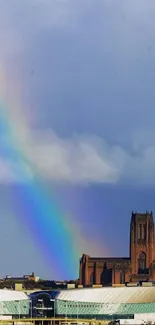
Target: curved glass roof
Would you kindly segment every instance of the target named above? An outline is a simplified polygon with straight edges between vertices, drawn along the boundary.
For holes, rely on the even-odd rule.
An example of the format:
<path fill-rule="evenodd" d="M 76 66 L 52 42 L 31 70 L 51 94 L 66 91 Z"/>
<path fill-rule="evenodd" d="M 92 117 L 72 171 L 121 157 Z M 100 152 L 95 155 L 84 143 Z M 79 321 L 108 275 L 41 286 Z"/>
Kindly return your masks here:
<path fill-rule="evenodd" d="M 108 288 L 94 288 L 78 289 L 64 290 L 57 294 L 56 297 L 57 300 L 73 301 L 84 302 L 104 303 L 108 304 L 110 303 L 112 304 L 133 303 L 151 303 L 155 302 L 155 287 L 120 287 L 118 288 L 110 287 Z"/>

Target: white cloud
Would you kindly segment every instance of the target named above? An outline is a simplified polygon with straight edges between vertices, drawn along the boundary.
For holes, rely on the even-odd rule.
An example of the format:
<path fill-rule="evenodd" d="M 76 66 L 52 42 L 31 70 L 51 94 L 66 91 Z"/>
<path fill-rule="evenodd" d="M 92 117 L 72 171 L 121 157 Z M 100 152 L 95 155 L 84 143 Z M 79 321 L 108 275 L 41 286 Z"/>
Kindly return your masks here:
<path fill-rule="evenodd" d="M 115 162 L 111 160 L 107 148 L 101 146 L 101 140 L 94 137 L 77 137 L 70 139 L 61 139 L 59 138 L 51 132 L 37 132 L 28 142 L 25 147 L 27 157 L 28 157 L 35 169 L 37 171 L 46 178 L 59 181 L 65 181 L 73 183 L 95 183 L 93 182 L 102 183 L 115 183 L 118 179 L 119 175 L 119 171 Z"/>
<path fill-rule="evenodd" d="M 107 183 L 115 184 L 120 183 L 139 185 L 145 185 L 150 186 L 155 185 L 155 145 L 148 145 L 141 150 L 138 146 L 136 151 L 130 153 L 121 146 L 108 144 L 102 139 L 98 137 L 90 135 L 88 136 L 76 136 L 69 139 L 61 139 L 50 130 L 47 132 L 44 131 L 28 132 L 29 136 L 26 140 L 24 137 L 24 142 L 21 142 L 21 146 L 27 160 L 25 162 L 33 174 L 37 173 L 47 180 L 62 182 L 68 182 L 72 184 Z M 29 170 L 28 179 L 32 179 L 32 176 Z"/>
<path fill-rule="evenodd" d="M 19 134 L 15 141 L 13 139 L 11 151 L 16 150 L 16 160 L 12 159 L 6 155 L 5 158 L 1 156 L 0 161 L 0 183 L 17 182 L 28 182 L 34 179 L 35 176 L 38 175 L 49 181 L 65 183 L 85 185 L 95 183 L 112 184 L 121 183 L 142 186 L 155 186 L 155 141 L 152 140 L 152 144 L 146 140 L 145 144 L 138 136 L 134 140 L 131 147 L 133 150 L 127 150 L 120 145 L 108 144 L 104 139 L 91 135 L 81 135 L 66 139 L 58 137 L 52 130 L 44 131 L 33 131 L 28 127 L 26 132 Z M 8 137 L 5 142 L 5 136 L 3 136 L 3 143 L 8 143 Z"/>
<path fill-rule="evenodd" d="M 4 182 L 6 174 L 6 183 L 10 177 L 10 181 L 29 181 L 38 174 L 45 179 L 57 182 L 65 182 L 73 184 L 80 184 L 84 185 L 94 183 L 109 183 L 114 184 L 119 183 L 145 185 L 150 186 L 155 185 L 155 146 L 148 146 L 142 150 L 138 150 L 132 154 L 120 146 L 116 145 L 108 145 L 103 139 L 93 136 L 75 136 L 74 138 L 66 139 L 61 139 L 50 130 L 47 132 L 43 131 L 31 132 L 29 129 L 29 137 L 19 140 L 19 147 L 25 155 L 25 159 L 16 162 L 16 170 L 11 160 L 5 161 L 0 166 L 0 179 Z"/>

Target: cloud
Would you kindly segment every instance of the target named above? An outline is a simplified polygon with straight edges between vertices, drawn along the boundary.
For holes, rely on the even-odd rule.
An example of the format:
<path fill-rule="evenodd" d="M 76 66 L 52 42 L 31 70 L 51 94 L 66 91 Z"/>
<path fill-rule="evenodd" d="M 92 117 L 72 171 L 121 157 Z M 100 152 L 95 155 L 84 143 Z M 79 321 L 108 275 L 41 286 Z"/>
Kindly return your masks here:
<path fill-rule="evenodd" d="M 17 147 L 22 148 L 22 158 L 16 161 L 16 168 L 14 168 L 15 162 L 8 159 L 3 160 L 0 166 L 1 170 L 0 177 L 0 181 L 4 182 L 6 177 L 6 182 L 19 182 L 32 181 L 37 174 L 45 180 L 54 182 L 74 184 L 84 185 L 96 183 L 108 184 L 123 184 L 139 186 L 155 186 L 155 145 L 143 147 L 137 146 L 137 140 L 135 149 L 128 151 L 120 145 L 110 145 L 100 137 L 89 135 L 81 135 L 66 139 L 58 137 L 51 129 L 47 132 L 43 131 L 32 131 L 27 132 L 27 138 L 19 138 Z"/>
<path fill-rule="evenodd" d="M 98 183 L 115 183 L 118 179 L 118 170 L 115 164 L 110 158 L 107 148 L 101 146 L 101 140 L 96 137 L 90 136 L 91 137 L 80 136 L 76 136 L 70 139 L 66 139 L 60 138 L 52 132 L 47 132 L 43 131 L 41 132 L 36 132 L 31 138 L 29 142 L 25 147 L 27 157 L 29 157 L 29 160 L 35 168 L 43 177 L 57 181 L 64 182 L 68 182 L 77 184 Z"/>
<path fill-rule="evenodd" d="M 77 184 L 102 183 L 121 183 L 142 186 L 155 186 L 155 144 L 144 146 L 137 146 L 137 150 L 128 150 L 119 145 L 111 145 L 109 144 L 101 138 L 94 136 L 79 136 L 69 139 L 61 139 L 52 133 L 39 132 L 32 139 L 31 145 L 27 146 L 27 153 L 36 168 L 43 177 L 57 181 L 74 183 Z"/>
<path fill-rule="evenodd" d="M 27 154 L 36 168 L 43 177 L 57 181 L 74 183 L 78 184 L 101 183 L 117 183 L 145 185 L 149 186 L 155 184 L 155 167 L 154 163 L 155 159 L 155 144 L 151 146 L 148 145 L 142 148 L 138 146 L 136 151 L 128 151 L 120 145 L 111 145 L 102 139 L 96 136 L 77 136 L 70 139 L 61 139 L 52 133 L 47 132 L 38 132 L 31 138 L 32 142 L 27 147 Z"/>
<path fill-rule="evenodd" d="M 0 178 L 2 182 L 10 180 L 14 182 L 32 180 L 36 173 L 49 180 L 74 184 L 105 183 L 114 184 L 118 183 L 151 185 L 155 184 L 155 168 L 153 162 L 155 158 L 155 150 L 154 131 L 150 132 L 154 119 L 154 77 L 152 65 L 154 61 L 153 49 L 154 45 L 153 30 L 155 6 L 153 0 L 149 5 L 145 2 L 135 1 L 122 2 L 116 6 L 115 1 L 80 1 L 65 0 L 45 1 L 13 0 L 10 7 L 10 1 L 5 0 L 0 3 L 0 16 L 2 27 L 0 31 L 0 42 L 1 46 L 0 61 L 0 75 L 1 87 L 0 91 L 9 103 L 8 115 L 17 134 L 17 139 L 20 143 L 21 149 L 25 154 L 25 160 L 15 162 L 6 157 L 2 157 Z M 35 105 L 28 107 L 29 99 L 22 99 L 20 104 L 16 105 L 16 100 L 12 99 L 20 86 L 20 94 L 28 97 L 29 89 L 34 87 L 37 96 Z M 5 65 L 7 73 L 6 83 L 1 75 Z M 138 134 L 133 134 L 135 129 L 146 130 Z M 17 83 L 19 65 L 21 69 L 21 77 Z M 31 124 L 41 128 L 36 132 Z M 25 70 L 28 70 L 29 78 L 25 77 Z M 34 68 L 33 79 L 30 72 Z"/>

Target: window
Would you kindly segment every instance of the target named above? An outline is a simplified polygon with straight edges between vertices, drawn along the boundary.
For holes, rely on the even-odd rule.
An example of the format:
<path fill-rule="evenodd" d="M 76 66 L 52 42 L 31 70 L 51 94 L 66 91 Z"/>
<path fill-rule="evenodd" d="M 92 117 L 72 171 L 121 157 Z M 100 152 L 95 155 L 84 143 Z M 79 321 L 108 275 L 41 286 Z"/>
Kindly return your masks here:
<path fill-rule="evenodd" d="M 144 271 L 146 268 L 146 254 L 143 252 L 141 252 L 138 257 L 138 273 L 144 273 Z"/>
<path fill-rule="evenodd" d="M 145 240 L 146 236 L 146 225 L 144 224 L 138 224 L 138 240 L 142 240 L 140 239 Z"/>
<path fill-rule="evenodd" d="M 145 239 L 146 235 L 146 226 L 144 225 L 142 225 L 142 239 L 146 240 Z"/>
<path fill-rule="evenodd" d="M 138 239 L 141 239 L 141 225 L 139 223 L 138 228 Z"/>

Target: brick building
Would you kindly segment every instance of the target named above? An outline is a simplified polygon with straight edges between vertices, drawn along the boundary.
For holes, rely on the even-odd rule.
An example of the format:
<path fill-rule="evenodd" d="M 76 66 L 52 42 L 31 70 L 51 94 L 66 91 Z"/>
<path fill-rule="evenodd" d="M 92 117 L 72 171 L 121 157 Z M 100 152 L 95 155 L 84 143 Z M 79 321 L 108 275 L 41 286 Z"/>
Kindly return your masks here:
<path fill-rule="evenodd" d="M 80 261 L 80 284 L 86 286 L 94 284 L 98 284 L 102 285 L 107 286 L 115 284 L 123 284 L 126 282 L 153 281 L 155 281 L 155 270 L 154 247 L 154 227 L 153 214 L 148 212 L 144 213 L 139 213 L 135 212 L 137 213 L 132 213 L 130 227 L 130 257 L 110 258 L 104 258 L 91 257 L 85 254 L 84 253 Z"/>

